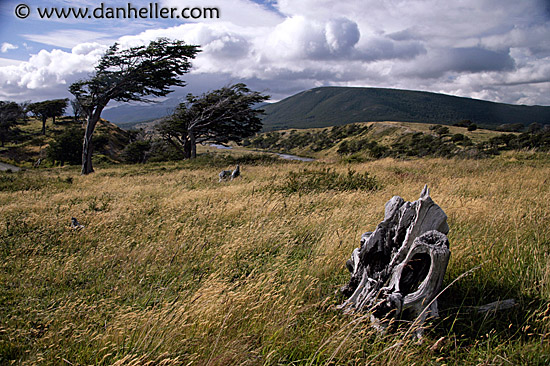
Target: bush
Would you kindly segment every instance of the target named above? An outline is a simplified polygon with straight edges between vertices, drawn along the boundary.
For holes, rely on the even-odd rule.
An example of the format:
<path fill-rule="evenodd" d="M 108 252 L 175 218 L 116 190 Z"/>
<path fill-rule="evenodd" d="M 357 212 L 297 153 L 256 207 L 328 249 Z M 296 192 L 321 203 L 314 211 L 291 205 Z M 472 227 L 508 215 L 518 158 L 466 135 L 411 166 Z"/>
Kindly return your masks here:
<path fill-rule="evenodd" d="M 472 124 L 468 126 L 467 129 L 469 131 L 474 131 L 478 129 L 476 128 L 478 128 L 476 124 Z"/>
<path fill-rule="evenodd" d="M 445 126 L 439 125 L 435 125 L 430 127 L 430 130 L 434 131 L 436 134 L 440 136 L 445 135 L 449 133 L 449 128 Z"/>
<path fill-rule="evenodd" d="M 139 141 L 135 141 L 127 145 L 122 153 L 122 157 L 125 162 L 132 163 L 145 163 L 146 161 L 147 154 L 151 148 L 151 143 L 148 141 L 141 140 Z"/>
<path fill-rule="evenodd" d="M 157 140 L 152 142 L 150 147 L 149 154 L 147 161 L 150 162 L 176 161 L 183 159 L 183 153 L 172 145 L 167 143 L 162 140 Z"/>
<path fill-rule="evenodd" d="M 72 165 L 79 165 L 82 161 L 82 145 L 84 134 L 84 130 L 79 127 L 73 126 L 66 129 L 58 136 L 55 139 L 46 150 L 47 158 L 54 162 L 60 162 L 62 166 L 66 163 Z"/>
<path fill-rule="evenodd" d="M 461 120 L 460 122 L 453 124 L 453 126 L 462 127 L 467 127 L 471 125 L 472 125 L 473 122 L 471 120 L 465 119 L 466 120 Z"/>
<path fill-rule="evenodd" d="M 459 133 L 458 134 L 454 134 L 451 138 L 451 141 L 456 142 L 461 142 L 466 140 L 468 138 L 464 135 Z"/>
<path fill-rule="evenodd" d="M 451 157 L 456 155 L 458 149 L 454 143 L 445 141 L 442 136 L 435 136 L 421 133 L 420 131 L 403 137 L 397 142 L 393 144 L 389 153 L 390 156 L 399 157 L 414 157 L 412 156 L 421 157 L 429 156 L 440 157 Z"/>

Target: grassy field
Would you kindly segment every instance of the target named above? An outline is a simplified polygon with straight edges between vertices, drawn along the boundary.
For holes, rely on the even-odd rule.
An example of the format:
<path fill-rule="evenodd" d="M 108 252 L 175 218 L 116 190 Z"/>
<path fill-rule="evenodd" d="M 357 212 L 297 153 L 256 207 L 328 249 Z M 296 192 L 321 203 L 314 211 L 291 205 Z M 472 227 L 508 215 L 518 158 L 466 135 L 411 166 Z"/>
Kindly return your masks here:
<path fill-rule="evenodd" d="M 336 163 L 302 163 L 241 158 L 242 176 L 231 182 L 217 183 L 217 173 L 234 165 L 223 159 L 113 167 L 99 166 L 93 175 L 80 176 L 77 166 L 0 174 L 0 364 L 117 365 L 306 365 L 310 364 L 359 365 L 422 365 L 547 365 L 550 361 L 550 155 L 524 152 L 506 154 L 487 160 L 430 159 L 406 160 L 386 159 L 351 165 Z M 434 319 L 421 342 L 409 336 L 407 323 L 390 334 L 375 333 L 366 317 L 345 315 L 334 308 L 344 300 L 337 290 L 350 279 L 344 264 L 364 232 L 373 230 L 383 218 L 385 202 L 397 194 L 410 201 L 416 200 L 425 183 L 430 186 L 433 198 L 449 216 L 451 256 L 444 287 L 470 269 L 481 266 L 455 283 L 440 296 L 441 319 Z M 341 173 L 344 178 L 352 168 L 358 177 L 368 172 L 377 185 L 355 190 L 353 186 L 337 185 L 330 189 L 316 189 L 316 185 L 293 185 L 292 176 L 305 168 L 321 172 Z M 511 297 L 519 303 L 513 309 L 486 315 L 475 313 L 472 307 Z M 75 216 L 86 228 L 74 231 L 68 224 Z"/>

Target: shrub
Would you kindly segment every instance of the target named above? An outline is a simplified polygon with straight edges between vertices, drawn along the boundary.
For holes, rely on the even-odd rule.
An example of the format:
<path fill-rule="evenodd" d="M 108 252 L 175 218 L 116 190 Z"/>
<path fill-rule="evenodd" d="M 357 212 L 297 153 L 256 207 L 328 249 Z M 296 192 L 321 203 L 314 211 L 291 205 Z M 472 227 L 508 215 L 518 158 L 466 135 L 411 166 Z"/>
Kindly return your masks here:
<path fill-rule="evenodd" d="M 473 122 L 471 120 L 465 119 L 466 120 L 461 120 L 460 122 L 453 124 L 453 126 L 462 127 L 466 127 L 470 126 Z"/>
<path fill-rule="evenodd" d="M 169 144 L 162 140 L 156 140 L 151 143 L 151 146 L 149 151 L 148 162 L 176 161 L 182 160 L 182 152 L 173 146 L 174 145 Z"/>
<path fill-rule="evenodd" d="M 135 141 L 127 145 L 122 154 L 122 158 L 123 158 L 125 162 L 132 163 L 145 163 L 147 154 L 151 148 L 151 143 L 148 141 L 141 140 L 139 141 Z"/>
<path fill-rule="evenodd" d="M 62 166 L 66 163 L 74 165 L 80 164 L 82 161 L 82 144 L 84 133 L 83 129 L 79 127 L 74 126 L 66 129 L 53 141 L 47 149 L 47 158 L 55 162 L 60 162 Z"/>
<path fill-rule="evenodd" d="M 466 140 L 468 138 L 464 135 L 459 133 L 458 134 L 454 134 L 451 138 L 451 141 L 456 142 L 461 142 Z"/>
<path fill-rule="evenodd" d="M 434 131 L 436 134 L 440 136 L 445 135 L 449 133 L 449 128 L 445 126 L 439 125 L 435 125 L 430 127 L 430 130 Z"/>

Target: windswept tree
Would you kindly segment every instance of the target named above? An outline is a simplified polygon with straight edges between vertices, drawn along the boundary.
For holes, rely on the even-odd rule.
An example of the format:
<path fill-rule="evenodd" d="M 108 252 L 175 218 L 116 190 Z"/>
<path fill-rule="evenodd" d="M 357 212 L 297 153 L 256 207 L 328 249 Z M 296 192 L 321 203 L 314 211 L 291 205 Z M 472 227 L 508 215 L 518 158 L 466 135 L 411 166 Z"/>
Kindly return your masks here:
<path fill-rule="evenodd" d="M 64 114 L 68 104 L 68 99 L 56 99 L 54 100 L 48 100 L 40 102 L 32 103 L 28 105 L 28 110 L 34 115 L 42 120 L 42 134 L 45 135 L 46 131 L 46 122 L 48 118 L 52 118 L 54 125 L 55 123 L 55 118 L 63 115 Z"/>
<path fill-rule="evenodd" d="M 24 108 L 20 105 L 14 102 L 4 101 L 0 101 L 0 138 L 1 146 L 3 147 L 6 141 L 12 137 L 13 135 L 17 120 L 23 118 L 25 115 Z"/>
<path fill-rule="evenodd" d="M 181 151 L 185 158 L 196 158 L 196 144 L 208 142 L 224 144 L 233 141 L 237 142 L 260 131 L 263 125 L 259 116 L 264 111 L 260 109 L 254 109 L 255 105 L 269 99 L 269 96 L 248 89 L 245 84 L 239 83 L 234 85 L 221 88 L 199 96 L 188 94 L 186 102 L 180 104 L 173 115 L 159 124 L 157 129 L 163 138 Z"/>
<path fill-rule="evenodd" d="M 198 46 L 185 44 L 181 41 L 162 38 L 155 41 L 150 42 L 148 46 L 140 46 L 123 49 L 116 43 L 108 49 L 95 68 L 95 74 L 87 80 L 83 80 L 73 83 L 69 89 L 80 105 L 87 119 L 83 145 L 81 174 L 88 174 L 93 172 L 92 161 L 92 135 L 103 110 L 111 100 L 119 102 L 129 102 L 133 101 L 152 102 L 144 96 L 161 97 L 171 93 L 170 86 L 184 86 L 185 82 L 179 78 L 191 69 L 191 61 L 200 50 Z"/>

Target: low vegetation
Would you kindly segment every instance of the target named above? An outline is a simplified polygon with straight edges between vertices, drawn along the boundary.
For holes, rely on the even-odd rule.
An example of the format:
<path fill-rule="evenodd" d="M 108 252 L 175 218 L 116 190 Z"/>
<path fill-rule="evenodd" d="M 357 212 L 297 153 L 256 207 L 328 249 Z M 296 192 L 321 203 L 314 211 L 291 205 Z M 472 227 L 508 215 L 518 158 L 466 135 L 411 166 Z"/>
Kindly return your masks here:
<path fill-rule="evenodd" d="M 452 126 L 407 123 L 385 122 L 383 123 L 370 123 L 352 124 L 322 129 L 279 131 L 268 132 L 244 141 L 243 146 L 274 151 L 320 157 L 327 156 L 335 152 L 345 161 L 349 162 L 370 160 L 388 157 L 400 158 L 423 157 L 441 157 L 484 158 L 496 155 L 508 150 L 521 150 L 550 151 L 550 128 L 533 124 L 528 131 L 521 133 L 507 133 L 477 129 L 471 122 Z"/>
<path fill-rule="evenodd" d="M 82 176 L 78 167 L 38 169 L 0 175 L 0 364 L 136 365 L 141 364 L 184 365 L 263 365 L 372 364 L 376 365 L 447 364 L 514 364 L 547 365 L 550 361 L 550 215 L 550 156 L 539 152 L 505 152 L 491 159 L 473 160 L 430 158 L 402 160 L 387 158 L 350 165 L 339 163 L 301 163 L 280 161 L 259 154 L 242 156 L 203 154 L 193 161 L 104 166 L 92 175 Z M 422 341 L 406 336 L 409 324 L 402 324 L 393 332 L 379 334 L 370 327 L 368 317 L 344 315 L 334 307 L 343 301 L 337 290 L 350 279 L 345 263 L 363 233 L 374 229 L 384 216 L 384 203 L 394 195 L 415 201 L 424 184 L 430 185 L 433 198 L 449 215 L 451 258 L 443 286 L 451 286 L 439 298 L 441 318 L 432 321 Z M 508 298 L 517 300 L 515 308 L 491 314 L 476 314 L 473 307 Z M 228 168 L 240 161 L 242 176 L 231 182 L 217 183 L 219 170 Z M 77 231 L 69 226 L 73 216 L 86 227 Z"/>

